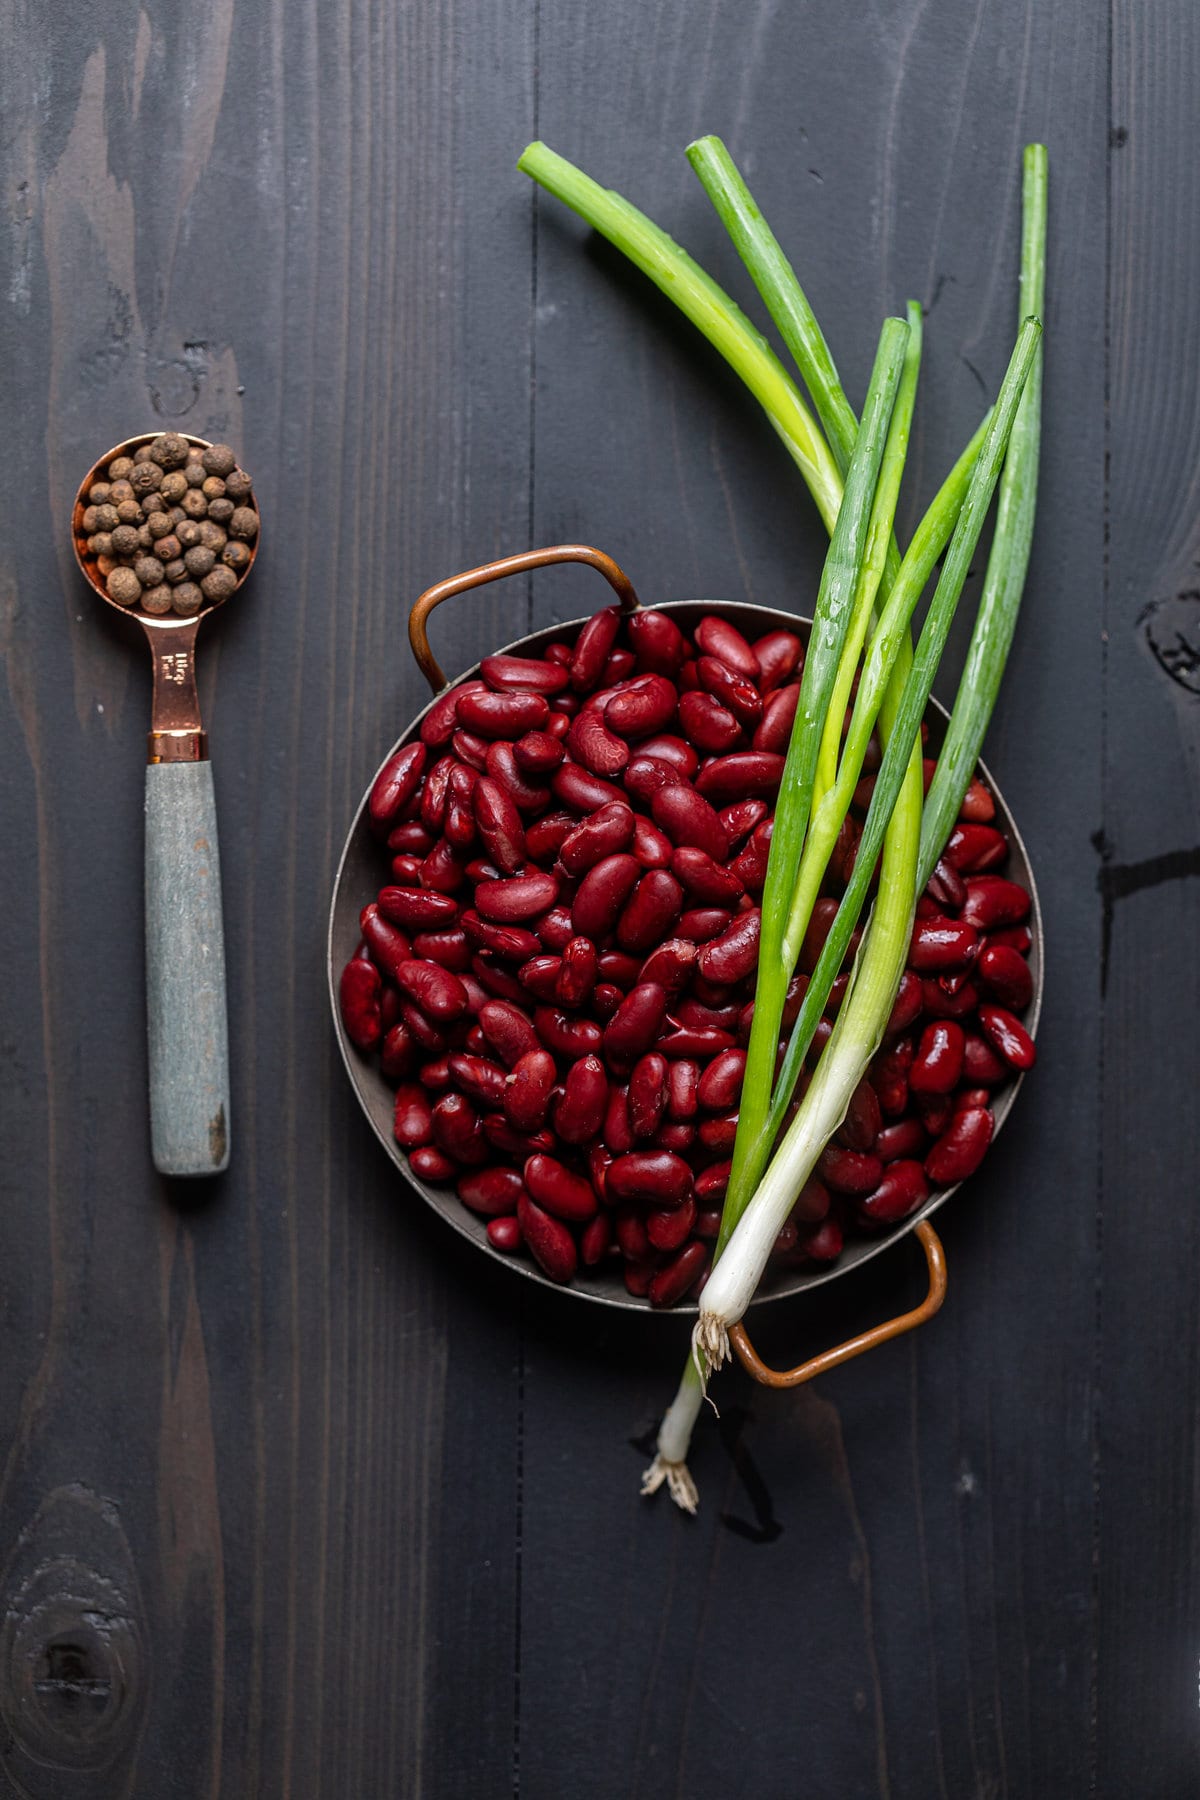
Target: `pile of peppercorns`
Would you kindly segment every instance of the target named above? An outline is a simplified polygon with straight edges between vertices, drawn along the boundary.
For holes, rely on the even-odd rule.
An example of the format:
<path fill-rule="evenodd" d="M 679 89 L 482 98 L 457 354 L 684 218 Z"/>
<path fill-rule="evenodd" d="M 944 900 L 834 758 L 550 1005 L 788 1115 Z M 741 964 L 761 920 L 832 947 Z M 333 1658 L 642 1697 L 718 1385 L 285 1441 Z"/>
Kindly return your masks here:
<path fill-rule="evenodd" d="M 88 552 L 93 556 L 109 597 L 120 605 L 159 615 L 171 612 L 188 617 L 229 597 L 249 564 L 259 525 L 250 476 L 238 466 L 232 448 L 220 443 L 201 449 L 176 432 L 167 432 L 142 445 L 131 456 L 119 455 L 106 466 L 105 477 L 89 487 L 81 522 Z"/>

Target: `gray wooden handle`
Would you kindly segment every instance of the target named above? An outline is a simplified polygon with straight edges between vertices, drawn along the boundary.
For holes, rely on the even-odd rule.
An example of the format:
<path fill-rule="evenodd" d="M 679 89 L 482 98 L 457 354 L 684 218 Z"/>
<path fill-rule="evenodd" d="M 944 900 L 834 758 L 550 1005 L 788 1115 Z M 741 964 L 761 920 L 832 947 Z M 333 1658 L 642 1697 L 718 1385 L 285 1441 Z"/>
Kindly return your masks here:
<path fill-rule="evenodd" d="M 223 926 L 216 815 L 211 763 L 154 763 L 145 769 L 145 910 L 150 1112 L 153 1162 L 161 1173 L 173 1176 L 205 1176 L 226 1169 L 229 1158 L 229 1083 Z"/>

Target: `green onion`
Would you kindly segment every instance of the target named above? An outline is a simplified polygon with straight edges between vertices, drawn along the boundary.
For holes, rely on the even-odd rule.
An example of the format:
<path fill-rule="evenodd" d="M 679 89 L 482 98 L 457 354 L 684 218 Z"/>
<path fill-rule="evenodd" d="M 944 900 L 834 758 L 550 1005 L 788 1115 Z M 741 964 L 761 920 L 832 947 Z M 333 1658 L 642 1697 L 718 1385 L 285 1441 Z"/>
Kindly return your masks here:
<path fill-rule="evenodd" d="M 925 806 L 918 878 L 923 888 L 941 854 L 974 771 L 1006 664 L 1024 586 L 1034 528 L 1039 461 L 1043 354 L 1040 345 L 1018 411 L 1001 480 L 995 530 L 976 620 L 952 714 Z M 1048 185 L 1048 156 L 1044 145 L 1030 144 L 1024 150 L 1022 252 L 1019 305 L 1022 316 L 1043 316 Z"/>

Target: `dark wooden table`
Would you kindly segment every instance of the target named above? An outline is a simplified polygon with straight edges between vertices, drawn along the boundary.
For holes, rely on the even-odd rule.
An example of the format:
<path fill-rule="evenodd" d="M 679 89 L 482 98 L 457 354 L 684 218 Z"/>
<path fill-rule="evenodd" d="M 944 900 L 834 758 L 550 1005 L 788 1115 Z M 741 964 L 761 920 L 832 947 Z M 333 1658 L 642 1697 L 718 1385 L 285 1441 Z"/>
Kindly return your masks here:
<path fill-rule="evenodd" d="M 913 1797 L 1193 1796 L 1200 1789 L 1196 1049 L 1200 621 L 1196 375 L 1200 197 L 1193 139 L 1200 36 L 1186 0 L 772 5 L 290 5 L 218 0 L 208 7 L 5 8 L 2 559 L 3 995 L 0 1754 L 5 1790 L 43 1800 L 225 1796 Z M 753 403 L 663 302 L 513 169 L 536 134 L 648 208 L 747 301 L 747 285 L 681 153 L 704 130 L 726 136 L 798 266 L 858 399 L 881 315 L 914 295 L 928 308 L 925 369 L 906 500 L 908 525 L 1000 376 L 1014 320 L 1021 144 L 1043 137 L 1053 159 L 1044 474 L 1028 601 L 987 751 L 1030 841 L 1046 910 L 1049 973 L 1039 1072 L 985 1170 L 943 1215 L 951 1296 L 932 1326 L 788 1398 L 733 1377 L 697 1435 L 698 1520 L 637 1498 L 637 1481 L 686 1341 L 680 1322 L 615 1320 L 486 1268 L 413 1200 L 369 1134 L 335 1055 L 322 949 L 332 874 L 352 809 L 379 756 L 423 699 L 404 641 L 407 607 L 427 583 L 526 545 L 581 538 L 615 554 L 646 597 L 712 594 L 804 607 L 824 553 L 817 515 Z M 81 588 L 66 535 L 72 489 L 95 454 L 130 431 L 171 426 L 233 441 L 255 476 L 268 536 L 251 589 L 203 634 L 202 679 L 222 823 L 234 1088 L 232 1169 L 200 1189 L 155 1180 L 147 1156 L 141 914 L 141 767 L 150 683 L 142 646 Z M 759 1326 L 764 1349 L 795 1358 L 915 1300 L 923 1280 L 912 1244 Z M 525 629 L 596 605 L 595 578 L 576 570 L 460 602 L 433 630 L 449 670 Z"/>

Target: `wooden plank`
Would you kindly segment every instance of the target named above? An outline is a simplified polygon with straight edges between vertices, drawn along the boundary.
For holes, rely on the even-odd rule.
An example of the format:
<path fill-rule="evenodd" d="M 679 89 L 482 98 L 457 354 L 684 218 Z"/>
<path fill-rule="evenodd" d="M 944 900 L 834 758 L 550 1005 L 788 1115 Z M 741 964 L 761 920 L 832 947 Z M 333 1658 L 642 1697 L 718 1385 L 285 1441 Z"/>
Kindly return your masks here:
<path fill-rule="evenodd" d="M 1086 7 L 1014 12 L 912 4 L 849 46 L 837 8 L 819 5 L 804 14 L 718 7 L 704 21 L 682 6 L 542 18 L 539 135 L 652 213 L 749 305 L 747 285 L 681 155 L 691 136 L 716 129 L 740 158 L 834 338 L 852 396 L 861 395 L 880 315 L 914 293 L 930 311 L 910 506 L 927 496 L 1000 375 L 1014 324 L 1020 144 L 1048 137 L 1055 168 L 1043 519 L 1026 616 L 988 751 L 1032 843 L 1054 950 L 1039 1077 L 985 1171 L 945 1216 L 952 1298 L 929 1330 L 788 1400 L 725 1381 L 723 1427 L 702 1423 L 695 1453 L 704 1511 L 693 1525 L 635 1500 L 639 1450 L 678 1373 L 681 1333 L 658 1340 L 556 1317 L 529 1339 L 525 1385 L 521 1757 L 525 1793 L 550 1795 L 568 1759 L 579 1794 L 826 1791 L 844 1794 L 1082 1791 L 1089 1766 L 1092 1475 L 1089 1408 L 1095 1265 L 1094 1169 L 1076 1146 L 1095 1142 L 1097 914 L 1089 833 L 1099 813 L 1099 599 L 1101 583 L 1103 243 L 1069 222 L 1104 216 L 1106 42 Z M 539 538 L 581 534 L 619 557 L 643 594 L 722 593 L 801 607 L 813 591 L 823 549 L 817 524 L 756 411 L 668 306 L 545 200 L 538 211 L 535 519 Z M 762 1324 L 763 1345 L 793 1359 L 912 1301 L 920 1280 L 900 1255 Z"/>
<path fill-rule="evenodd" d="M 25 1635 L 4 1672 L 4 1771 L 30 1795 L 485 1792 L 484 1769 L 508 1788 L 512 1738 L 516 1363 L 513 1311 L 416 1211 L 369 1138 L 337 1063 L 324 1008 L 323 939 L 332 870 L 353 805 L 382 752 L 422 699 L 403 641 L 406 607 L 426 582 L 521 540 L 528 519 L 529 200 L 493 156 L 497 129 L 529 129 L 532 27 L 522 8 L 290 7 L 224 0 L 203 14 L 157 18 L 125 4 L 67 34 L 21 25 L 8 39 L 6 189 L 14 199 L 12 304 L 0 318 L 0 346 L 19 432 L 3 497 L 2 617 L 12 708 L 3 714 L 9 856 L 4 867 L 5 1026 L 21 1108 L 6 1112 L 1 1411 L 8 1450 L 0 1497 L 5 1611 Z M 146 1144 L 138 771 L 148 700 L 143 651 L 82 594 L 65 539 L 71 485 L 99 448 L 157 418 L 236 443 L 255 475 L 268 539 L 251 587 L 202 642 L 202 685 L 213 749 L 225 875 L 236 1146 L 233 1169 L 202 1198 L 154 1183 Z M 497 594 L 437 628 L 448 667 L 473 659 L 477 632 L 498 633 L 506 608 Z M 105 1717 L 85 1727 L 73 1698 L 82 1682 Z"/>
<path fill-rule="evenodd" d="M 1195 1100 L 1197 756 L 1200 740 L 1196 671 L 1198 600 L 1197 425 L 1188 377 L 1198 354 L 1193 294 L 1200 269 L 1200 180 L 1186 145 L 1200 58 L 1193 8 L 1116 6 L 1112 9 L 1111 182 L 1108 297 L 1109 485 L 1106 613 L 1104 807 L 1100 885 L 1107 926 L 1102 1084 L 1103 1284 L 1100 1297 L 1097 1717 L 1099 1792 L 1185 1793 L 1194 1786 L 1198 1752 L 1196 1643 L 1200 1612 L 1200 1540 L 1198 1536 L 1196 1272 L 1200 1243 L 1191 1197 L 1200 1146 Z"/>

